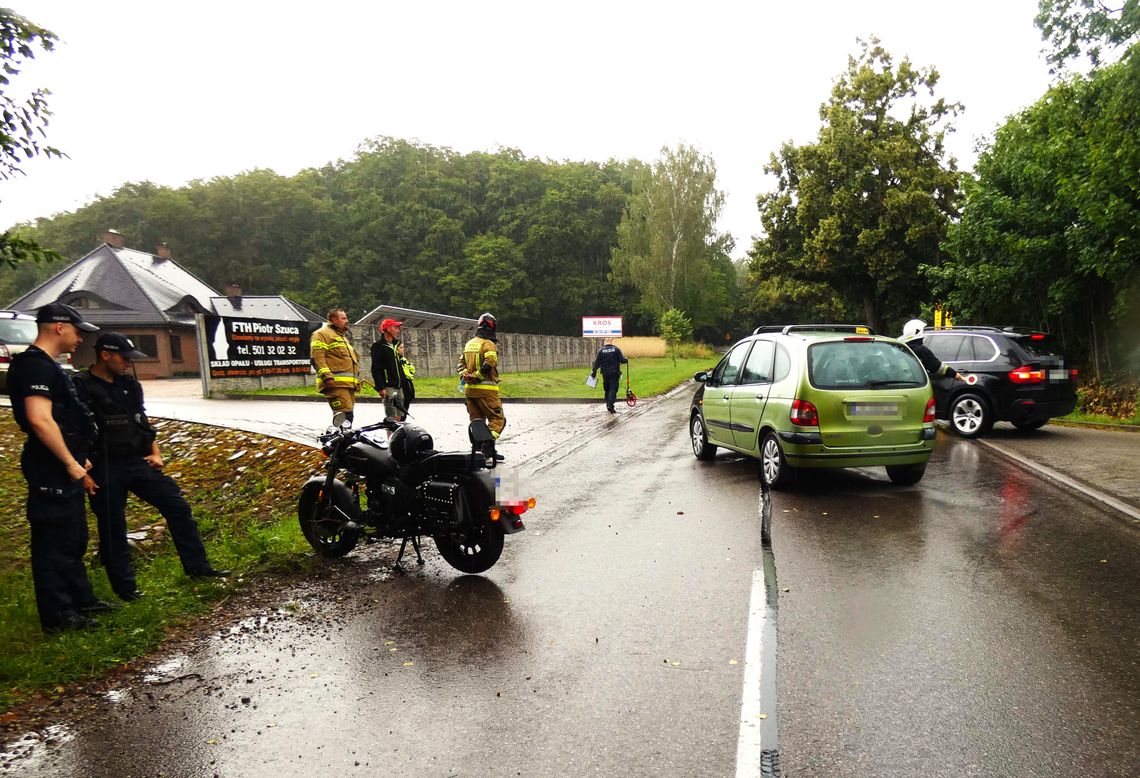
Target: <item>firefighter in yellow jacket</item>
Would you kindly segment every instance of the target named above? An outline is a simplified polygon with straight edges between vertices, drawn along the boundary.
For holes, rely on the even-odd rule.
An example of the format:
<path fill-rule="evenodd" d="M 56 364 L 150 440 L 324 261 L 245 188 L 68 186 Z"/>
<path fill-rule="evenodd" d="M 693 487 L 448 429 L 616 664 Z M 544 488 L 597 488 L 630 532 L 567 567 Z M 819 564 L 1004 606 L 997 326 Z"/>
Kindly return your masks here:
<path fill-rule="evenodd" d="M 457 364 L 457 369 L 464 386 L 464 394 L 470 420 L 485 419 L 494 439 L 499 439 L 506 422 L 499 394 L 498 354 L 496 339 L 496 319 L 491 313 L 484 313 L 478 320 L 475 337 L 467 342 Z M 495 455 L 494 440 L 483 453 L 490 457 Z"/>
<path fill-rule="evenodd" d="M 359 356 L 348 338 L 349 325 L 346 313 L 343 309 L 335 308 L 328 312 L 328 322 L 311 335 L 311 359 L 317 371 L 318 391 L 324 394 L 334 414 L 343 411 L 351 423 L 354 418 L 355 397 L 361 386 L 359 378 Z"/>

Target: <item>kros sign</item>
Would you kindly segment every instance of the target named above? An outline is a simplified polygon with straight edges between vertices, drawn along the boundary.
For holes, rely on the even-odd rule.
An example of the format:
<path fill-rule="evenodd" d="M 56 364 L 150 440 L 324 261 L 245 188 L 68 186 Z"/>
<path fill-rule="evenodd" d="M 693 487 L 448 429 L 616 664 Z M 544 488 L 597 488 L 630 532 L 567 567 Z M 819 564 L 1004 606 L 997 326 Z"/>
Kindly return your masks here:
<path fill-rule="evenodd" d="M 582 337 L 622 337 L 622 316 L 582 316 Z"/>

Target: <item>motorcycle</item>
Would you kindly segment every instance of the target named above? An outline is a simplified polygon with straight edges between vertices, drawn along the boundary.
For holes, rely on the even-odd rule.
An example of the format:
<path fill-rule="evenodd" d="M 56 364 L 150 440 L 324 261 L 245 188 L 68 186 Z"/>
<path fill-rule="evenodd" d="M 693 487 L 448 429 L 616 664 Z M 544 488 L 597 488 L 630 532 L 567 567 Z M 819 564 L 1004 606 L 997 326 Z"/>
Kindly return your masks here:
<path fill-rule="evenodd" d="M 518 498 L 499 488 L 495 470 L 504 457 L 494 452 L 493 437 L 484 420 L 474 419 L 469 426 L 470 452 L 442 452 L 434 450 L 432 436 L 414 423 L 389 420 L 354 429 L 338 413 L 332 426 L 319 438 L 323 453 L 328 457 L 325 474 L 314 476 L 303 486 L 298 503 L 298 518 L 305 538 L 318 554 L 331 559 L 347 555 L 360 541 L 401 540 L 394 568 L 402 572 L 401 562 L 409 542 L 422 566 L 421 536 L 431 536 L 440 554 L 452 567 L 469 574 L 482 573 L 497 563 L 503 549 L 505 536 L 525 530 L 522 515 L 536 505 L 533 497 Z"/>

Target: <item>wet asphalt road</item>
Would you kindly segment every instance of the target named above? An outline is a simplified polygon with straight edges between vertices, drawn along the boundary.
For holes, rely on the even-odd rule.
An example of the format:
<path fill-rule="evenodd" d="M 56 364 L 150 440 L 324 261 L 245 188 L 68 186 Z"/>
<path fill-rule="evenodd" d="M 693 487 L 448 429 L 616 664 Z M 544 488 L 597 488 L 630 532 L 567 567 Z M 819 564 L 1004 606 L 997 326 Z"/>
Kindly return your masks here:
<path fill-rule="evenodd" d="M 193 650 L 166 658 L 146 676 L 111 692 L 102 715 L 56 729 L 53 743 L 25 745 L 10 770 L 21 775 L 147 776 L 452 775 L 728 775 L 736 773 L 742 703 L 756 692 L 744 683 L 753 579 L 763 563 L 759 518 L 764 507 L 753 462 L 729 456 L 699 464 L 687 447 L 687 391 L 613 420 L 598 406 L 507 406 L 534 415 L 535 433 L 503 445 L 540 501 L 524 533 L 508 538 L 503 560 L 483 577 L 457 576 L 426 543 L 426 566 L 402 577 L 387 571 L 395 550 L 371 545 L 330 566 L 328 575 L 285 595 L 268 611 L 218 631 Z M 760 703 L 766 723 L 779 722 L 779 749 L 785 776 L 1125 775 L 1140 774 L 1138 535 L 1116 516 L 1032 476 L 980 446 L 941 435 L 928 475 L 918 487 L 893 487 L 880 470 L 830 472 L 807 477 L 796 491 L 768 496 L 779 620 L 762 651 L 779 659 L 772 698 Z M 459 445 L 463 422 L 446 421 L 454 406 L 424 407 L 424 425 L 449 445 Z"/>

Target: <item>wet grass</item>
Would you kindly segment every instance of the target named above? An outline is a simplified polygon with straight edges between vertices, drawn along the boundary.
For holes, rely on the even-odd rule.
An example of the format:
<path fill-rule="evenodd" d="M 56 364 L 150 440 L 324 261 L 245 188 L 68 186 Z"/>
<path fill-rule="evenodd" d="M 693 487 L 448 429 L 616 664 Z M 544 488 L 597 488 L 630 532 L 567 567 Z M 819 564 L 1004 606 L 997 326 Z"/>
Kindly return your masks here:
<path fill-rule="evenodd" d="M 585 379 L 589 374 L 589 368 L 569 368 L 559 370 L 519 373 L 507 373 L 502 376 L 501 396 L 505 398 L 543 398 L 598 399 L 603 397 L 601 380 L 595 390 L 585 385 Z M 720 355 L 714 354 L 707 357 L 682 357 L 674 361 L 668 357 L 631 359 L 629 378 L 631 390 L 639 397 L 646 398 L 662 394 L 691 379 L 697 371 L 715 366 Z M 415 384 L 416 398 L 461 398 L 457 385 L 458 377 L 437 377 L 433 378 L 417 378 Z M 240 394 L 275 396 L 316 396 L 315 385 L 303 387 L 292 387 L 244 392 Z M 376 391 L 367 385 L 360 396 L 377 397 Z M 623 375 L 620 395 L 624 396 L 625 380 Z"/>
<path fill-rule="evenodd" d="M 136 563 L 139 585 L 147 596 L 101 617 L 98 628 L 49 636 L 40 631 L 30 572 L 27 524 L 24 511 L 26 485 L 18 466 L 24 438 L 8 414 L 0 419 L 0 590 L 5 593 L 0 609 L 0 712 L 37 693 L 64 694 L 68 683 L 84 680 L 145 655 L 171 634 L 240 588 L 269 573 L 305 569 L 315 562 L 295 520 L 295 499 L 303 481 L 320 466 L 319 452 L 293 443 L 204 425 L 158 420 L 159 441 L 167 461 L 165 471 L 176 479 L 191 504 L 213 566 L 234 571 L 229 581 L 196 581 L 185 576 L 162 519 L 150 506 L 132 499 L 128 505 L 129 529 L 147 534 L 137 545 Z M 87 571 L 98 596 L 117 604 L 95 555 L 96 539 L 93 517 L 88 511 L 91 534 Z"/>

